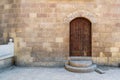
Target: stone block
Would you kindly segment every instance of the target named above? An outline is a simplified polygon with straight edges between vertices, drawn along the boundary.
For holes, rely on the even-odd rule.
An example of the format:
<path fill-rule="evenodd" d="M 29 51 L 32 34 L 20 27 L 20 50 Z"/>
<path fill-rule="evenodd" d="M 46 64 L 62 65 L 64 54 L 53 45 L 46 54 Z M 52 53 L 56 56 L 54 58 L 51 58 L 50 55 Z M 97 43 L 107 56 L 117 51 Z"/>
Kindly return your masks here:
<path fill-rule="evenodd" d="M 19 45 L 22 49 L 23 46 L 25 49 L 26 45 L 26 42 L 20 42 Z"/>
<path fill-rule="evenodd" d="M 120 58 L 118 57 L 120 57 L 120 53 L 118 52 L 114 53 L 116 52 L 112 53 L 112 57 Z"/>
<path fill-rule="evenodd" d="M 51 46 L 50 43 L 45 42 L 44 44 L 43 42 L 43 48 L 46 48 Z"/>
<path fill-rule="evenodd" d="M 106 27 L 105 26 L 106 33 L 109 35 L 107 36 L 111 36 L 108 34 L 112 33 L 113 29 L 114 28 L 110 26 L 112 25 L 105 25 Z"/>
<path fill-rule="evenodd" d="M 39 13 L 41 14 L 37 14 L 38 19 L 39 18 L 43 17 L 47 17 L 47 14 L 43 14 Z"/>
<path fill-rule="evenodd" d="M 11 7 L 11 5 L 9 4 L 5 4 L 4 7 L 4 9 L 10 9 Z"/>
<path fill-rule="evenodd" d="M 119 48 L 117 47 L 111 47 L 110 50 L 110 52 L 119 52 Z"/>
<path fill-rule="evenodd" d="M 105 52 L 112 52 L 109 50 L 111 49 L 107 47 L 106 49 L 105 47 Z"/>
<path fill-rule="evenodd" d="M 99 47 L 99 42 L 95 42 L 91 45 L 95 47 Z"/>
<path fill-rule="evenodd" d="M 3 37 L 3 33 L 0 32 L 0 38 Z"/>
<path fill-rule="evenodd" d="M 120 42 L 115 42 L 115 47 L 119 47 L 120 49 Z"/>
<path fill-rule="evenodd" d="M 7 0 L 9 4 L 15 3 L 14 2 L 15 0 Z"/>
<path fill-rule="evenodd" d="M 55 41 L 58 43 L 62 43 L 63 42 L 63 38 L 61 37 L 57 37 Z"/>
<path fill-rule="evenodd" d="M 108 42 L 104 41 L 103 43 L 102 41 L 98 44 L 100 44 L 99 47 L 105 47 L 105 50 L 109 51 L 108 50 L 110 51 L 110 47 L 115 45 L 114 44 L 113 42 Z"/>
<path fill-rule="evenodd" d="M 35 13 L 29 13 L 29 17 L 32 18 L 37 18 L 37 14 Z"/>
<path fill-rule="evenodd" d="M 93 63 L 97 63 L 97 57 L 92 57 Z"/>
<path fill-rule="evenodd" d="M 100 53 L 94 52 L 92 50 L 92 57 L 99 57 Z"/>
<path fill-rule="evenodd" d="M 118 66 L 119 62 L 120 64 L 119 58 L 113 57 L 109 57 L 109 64 L 107 65 L 114 66 Z"/>
<path fill-rule="evenodd" d="M 107 65 L 108 63 L 108 58 L 106 57 L 97 57 L 97 64 L 100 65 Z"/>
<path fill-rule="evenodd" d="M 104 52 L 104 47 L 94 47 L 93 45 L 92 52 L 97 53 Z"/>
<path fill-rule="evenodd" d="M 99 37 L 100 35 L 100 33 L 96 33 L 98 32 L 94 33 L 93 32 L 92 37 Z"/>
<path fill-rule="evenodd" d="M 4 39 L 2 38 L 0 38 L 0 44 L 4 44 Z"/>
<path fill-rule="evenodd" d="M 112 55 L 112 53 L 110 52 L 104 52 L 103 55 L 104 53 L 104 57 L 111 57 Z"/>
<path fill-rule="evenodd" d="M 100 52 L 100 57 L 99 55 L 100 58 L 105 57 L 104 53 L 102 52 Z"/>

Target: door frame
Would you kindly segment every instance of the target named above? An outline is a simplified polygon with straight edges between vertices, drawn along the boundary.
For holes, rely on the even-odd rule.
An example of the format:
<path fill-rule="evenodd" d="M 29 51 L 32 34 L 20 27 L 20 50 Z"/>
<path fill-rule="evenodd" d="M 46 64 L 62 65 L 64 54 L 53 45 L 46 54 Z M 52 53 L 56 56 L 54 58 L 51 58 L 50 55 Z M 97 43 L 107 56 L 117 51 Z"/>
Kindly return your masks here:
<path fill-rule="evenodd" d="M 91 51 L 90 56 L 86 56 L 88 57 L 92 57 L 92 22 L 88 19 L 84 17 L 77 17 L 73 19 L 69 22 L 69 56 L 71 57 L 71 50 L 70 49 L 71 49 L 70 45 L 71 47 L 70 42 L 71 44 L 71 38 L 70 40 L 71 36 L 70 33 L 71 35 L 71 27 L 70 29 L 71 25 L 70 23 L 74 20 L 78 18 L 83 18 L 87 20 L 91 23 L 90 28 L 90 36 L 91 42 L 90 40 Z M 79 56 L 80 57 L 85 57 L 83 56 Z M 74 57 L 78 57 L 78 56 L 74 56 Z"/>
<path fill-rule="evenodd" d="M 69 39 L 69 35 L 70 31 L 69 33 L 69 25 L 70 27 L 69 23 L 72 22 L 70 21 L 76 18 L 77 17 L 82 17 L 86 18 L 91 21 L 91 36 L 92 44 L 90 45 L 92 45 L 91 49 L 92 47 L 91 57 L 96 57 L 100 54 L 95 52 L 97 51 L 94 49 L 96 49 L 93 43 L 94 43 L 96 38 L 94 37 L 93 36 L 95 32 L 94 29 L 95 31 L 94 27 L 97 27 L 97 23 L 98 19 L 97 18 L 97 14 L 87 10 L 78 10 L 71 12 L 66 15 L 63 19 L 63 23 L 64 21 L 63 26 L 67 27 L 66 28 L 65 33 L 67 34 L 65 35 L 67 39 L 67 43 L 66 41 L 67 47 L 65 49 L 66 51 L 64 55 L 64 56 L 67 60 L 69 56 L 70 58 L 70 52 L 69 48 L 70 50 L 69 46 L 70 48 Z M 66 31 L 67 29 L 67 33 Z"/>

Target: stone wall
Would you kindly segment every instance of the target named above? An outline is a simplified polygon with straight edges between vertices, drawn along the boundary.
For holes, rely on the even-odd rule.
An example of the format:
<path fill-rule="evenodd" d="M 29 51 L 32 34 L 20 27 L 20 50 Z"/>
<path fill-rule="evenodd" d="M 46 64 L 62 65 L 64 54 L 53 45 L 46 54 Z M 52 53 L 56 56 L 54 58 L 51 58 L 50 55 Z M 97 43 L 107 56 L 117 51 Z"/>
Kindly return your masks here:
<path fill-rule="evenodd" d="M 6 39 L 6 34 L 8 37 L 12 37 L 14 38 L 15 46 L 16 65 L 27 66 L 63 66 L 65 61 L 69 56 L 69 22 L 73 19 L 77 17 L 84 17 L 88 19 L 92 22 L 92 55 L 94 62 L 104 65 L 112 65 L 117 66 L 120 62 L 120 36 L 119 38 L 120 32 L 120 1 L 118 0 L 65 0 L 59 0 L 61 1 L 55 0 L 3 0 L 3 2 L 6 1 L 12 1 L 12 3 L 1 3 L 1 5 L 5 7 L 4 8 L 0 8 L 3 12 L 0 16 L 2 17 L 0 21 L 5 21 L 0 24 L 1 25 L 5 25 L 0 27 L 3 32 L 2 32 L 4 35 L 4 39 Z M 6 40 L 1 40 L 4 41 Z"/>
<path fill-rule="evenodd" d="M 17 15 L 18 9 L 17 9 L 19 5 L 17 4 L 20 4 L 19 0 L 1 0 L 0 3 L 0 44 L 4 44 L 7 43 L 8 39 L 8 38 L 13 37 L 9 35 L 13 32 L 14 32 L 15 28 L 17 24 L 16 22 L 18 21 L 16 21 L 17 17 L 16 19 Z"/>

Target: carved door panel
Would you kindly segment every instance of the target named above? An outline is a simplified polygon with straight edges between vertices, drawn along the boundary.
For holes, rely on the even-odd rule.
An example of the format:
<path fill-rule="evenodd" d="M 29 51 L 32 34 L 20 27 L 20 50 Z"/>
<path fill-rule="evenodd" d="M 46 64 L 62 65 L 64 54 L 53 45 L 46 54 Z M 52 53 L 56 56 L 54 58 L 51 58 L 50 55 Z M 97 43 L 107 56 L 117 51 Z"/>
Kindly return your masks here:
<path fill-rule="evenodd" d="M 88 20 L 84 18 L 77 18 L 73 20 L 72 20 L 70 24 L 70 56 L 91 56 L 91 22 Z"/>

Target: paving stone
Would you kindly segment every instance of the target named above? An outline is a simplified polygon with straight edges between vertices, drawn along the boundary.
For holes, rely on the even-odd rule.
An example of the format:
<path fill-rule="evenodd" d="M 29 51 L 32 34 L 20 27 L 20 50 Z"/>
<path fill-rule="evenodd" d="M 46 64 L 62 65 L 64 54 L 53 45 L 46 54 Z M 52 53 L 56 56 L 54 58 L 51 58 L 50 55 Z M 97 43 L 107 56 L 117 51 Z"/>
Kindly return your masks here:
<path fill-rule="evenodd" d="M 115 67 L 102 67 L 101 65 L 101 69 L 107 68 L 106 69 L 105 71 L 107 72 L 104 74 L 100 74 L 95 72 L 87 73 L 74 73 L 66 71 L 64 68 L 50 68 L 36 67 L 38 68 L 32 67 L 33 68 L 27 67 L 15 67 L 12 69 L 8 69 L 5 71 L 0 73 L 0 80 L 71 80 L 69 79 L 74 80 L 118 80 L 120 79 L 119 75 L 120 73 L 120 69 Z"/>

